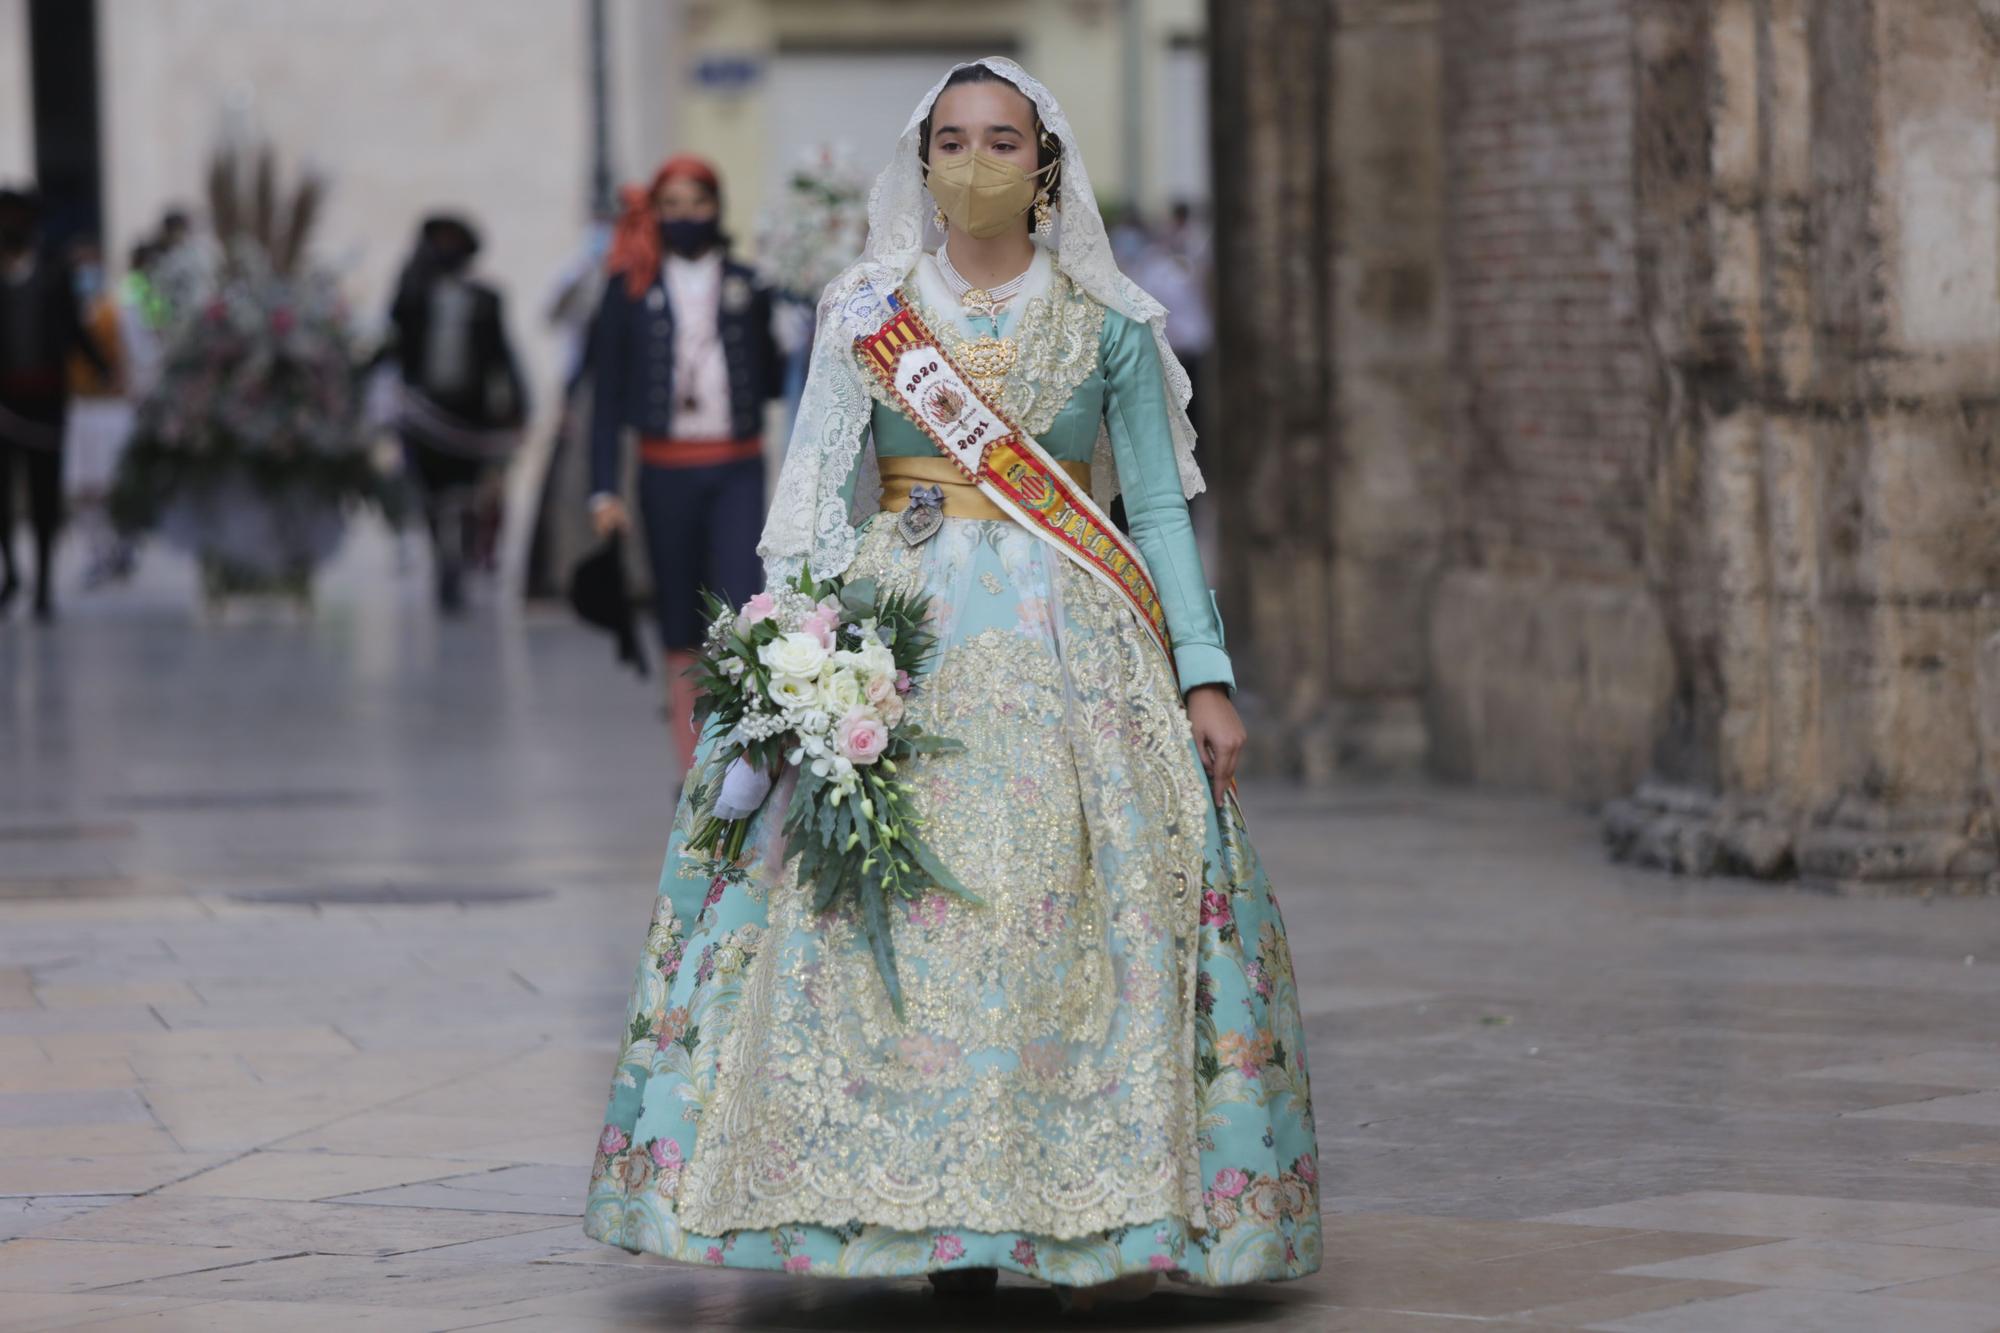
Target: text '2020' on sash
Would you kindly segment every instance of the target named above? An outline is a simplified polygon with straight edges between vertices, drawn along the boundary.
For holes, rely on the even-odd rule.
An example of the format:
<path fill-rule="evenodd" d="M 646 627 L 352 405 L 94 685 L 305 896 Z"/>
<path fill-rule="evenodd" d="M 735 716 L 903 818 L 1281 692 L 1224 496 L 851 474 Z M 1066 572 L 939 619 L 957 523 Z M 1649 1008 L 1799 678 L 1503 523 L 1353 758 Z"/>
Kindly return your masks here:
<path fill-rule="evenodd" d="M 973 385 L 913 308 L 905 300 L 876 331 L 855 340 L 862 360 L 922 432 L 998 507 L 1124 598 L 1164 653 L 1171 647 L 1164 610 L 1148 572 L 1129 540 L 1037 442 L 1013 423 Z"/>

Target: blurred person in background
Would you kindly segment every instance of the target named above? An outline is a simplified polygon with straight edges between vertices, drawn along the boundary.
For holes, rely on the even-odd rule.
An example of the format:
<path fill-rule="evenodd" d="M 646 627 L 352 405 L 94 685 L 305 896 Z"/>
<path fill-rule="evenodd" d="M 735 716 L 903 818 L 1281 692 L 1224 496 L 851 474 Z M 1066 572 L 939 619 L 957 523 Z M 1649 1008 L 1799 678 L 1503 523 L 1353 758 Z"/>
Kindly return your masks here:
<path fill-rule="evenodd" d="M 1166 330 L 1169 344 L 1186 369 L 1194 389 L 1188 412 L 1199 436 L 1208 428 L 1205 409 L 1210 394 L 1205 376 L 1214 338 L 1214 325 L 1210 297 L 1210 249 L 1206 231 L 1195 222 L 1191 205 L 1183 200 L 1174 204 L 1167 224 L 1139 247 L 1131 268 L 1133 278 L 1166 307 Z"/>
<path fill-rule="evenodd" d="M 131 369 L 127 351 L 120 287 L 107 282 L 101 248 L 95 237 L 72 242 L 69 255 L 78 301 L 90 340 L 112 365 L 112 374 L 101 374 L 79 350 L 71 353 L 69 370 L 72 404 L 66 427 L 64 464 L 71 521 L 85 534 L 90 553 L 83 582 L 88 589 L 130 570 L 133 546 L 116 533 L 103 508 L 120 457 L 132 431 L 135 412 L 129 389 Z"/>
<path fill-rule="evenodd" d="M 390 314 L 390 346 L 384 351 L 398 362 L 402 389 L 396 419 L 408 469 L 417 486 L 432 546 L 436 600 L 442 612 L 455 615 L 465 608 L 465 572 L 495 524 L 480 524 L 476 511 L 482 485 L 497 475 L 516 447 L 527 412 L 526 387 L 506 331 L 502 298 L 493 288 L 468 276 L 481 242 L 471 222 L 455 215 L 437 214 L 423 221 L 416 247 L 401 274 Z"/>
<path fill-rule="evenodd" d="M 162 338 L 171 311 L 153 276 L 162 251 L 158 239 L 149 239 L 136 244 L 129 253 L 127 270 L 117 285 L 115 296 L 126 393 L 135 404 L 153 388 L 157 380 L 162 350 Z"/>
<path fill-rule="evenodd" d="M 24 480 L 36 554 L 35 615 L 44 622 L 53 618 L 53 559 L 63 511 L 63 452 L 70 397 L 70 358 L 75 353 L 106 380 L 114 376 L 110 361 L 89 336 L 80 312 L 77 280 L 66 261 L 42 245 L 40 198 L 30 189 L 0 189 L 0 563 L 0 611 L 9 607 L 21 588 L 13 544 L 17 475 Z"/>
<path fill-rule="evenodd" d="M 527 564 L 526 591 L 530 597 L 559 596 L 570 568 L 588 552 L 591 534 L 587 511 L 589 489 L 590 333 L 606 280 L 605 266 L 616 218 L 608 214 L 593 218 L 580 245 L 552 282 L 543 317 L 562 344 L 562 381 L 559 418 L 553 434 L 543 476 Z"/>
<path fill-rule="evenodd" d="M 158 231 L 158 244 L 162 252 L 170 254 L 193 241 L 192 215 L 184 208 L 174 206 L 168 208 L 162 215 Z"/>
<path fill-rule="evenodd" d="M 664 163 L 645 190 L 629 190 L 608 261 L 609 276 L 592 332 L 591 514 L 600 536 L 627 529 L 632 519 L 621 495 L 624 433 L 637 438 L 639 508 L 651 569 L 660 640 L 667 656 L 667 717 L 683 773 L 693 759 L 695 685 L 686 676 L 704 635 L 701 593 L 709 589 L 736 606 L 763 587 L 756 542 L 764 510 L 764 406 L 783 391 L 783 365 L 773 331 L 773 299 L 749 268 L 731 259 L 721 227 L 721 182 L 715 167 L 694 155 L 678 155 Z"/>
<path fill-rule="evenodd" d="M 222 259 L 220 244 L 214 237 L 196 228 L 190 211 L 174 205 L 163 212 L 150 241 L 150 259 L 145 268 L 151 328 L 162 332 L 177 314 L 194 306 L 211 289 L 213 276 Z"/>
<path fill-rule="evenodd" d="M 82 400 L 115 397 L 122 391 L 125 374 L 122 352 L 118 290 L 107 279 L 101 247 L 96 237 L 82 237 L 70 243 L 67 259 L 78 311 L 90 341 L 111 365 L 108 373 L 101 371 L 80 349 L 71 352 L 70 369 L 71 389 L 80 409 Z"/>

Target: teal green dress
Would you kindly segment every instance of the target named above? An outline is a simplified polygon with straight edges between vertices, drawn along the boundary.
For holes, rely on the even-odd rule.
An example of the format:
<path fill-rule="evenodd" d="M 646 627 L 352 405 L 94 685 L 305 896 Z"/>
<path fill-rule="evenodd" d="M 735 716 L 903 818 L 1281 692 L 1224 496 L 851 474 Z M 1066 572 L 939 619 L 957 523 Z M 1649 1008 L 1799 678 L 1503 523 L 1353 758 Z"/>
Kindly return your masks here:
<path fill-rule="evenodd" d="M 927 308 L 947 342 L 986 333 L 1016 340 L 1020 356 L 997 393 L 1004 409 L 1059 459 L 1087 461 L 1107 431 L 1134 539 L 1165 603 L 1175 658 L 1170 666 L 1117 596 L 1015 523 L 952 518 L 922 546 L 906 546 L 888 515 L 868 520 L 849 574 L 927 593 L 942 648 L 909 704 L 926 729 L 964 741 L 964 752 L 918 759 L 908 772 L 929 841 L 980 902 L 929 894 L 893 923 L 907 1015 L 891 1012 L 856 922 L 839 912 L 817 916 L 774 840 L 783 786 L 756 819 L 744 859 L 724 875 L 681 854 L 697 813 L 684 801 L 673 831 L 590 1184 L 584 1227 L 597 1240 L 682 1261 L 830 1276 L 889 1276 L 986 1266 L 1075 1286 L 1153 1270 L 1211 1286 L 1298 1277 L 1320 1266 L 1317 1156 L 1295 979 L 1278 909 L 1233 802 L 1216 806 L 1193 748 L 1180 691 L 1233 680 L 1176 474 L 1161 367 L 1150 330 L 1100 306 L 1058 272 L 1008 320 L 985 327 Z M 884 400 L 871 420 L 877 455 L 931 456 L 931 444 Z M 704 745 L 690 793 L 710 777 Z"/>

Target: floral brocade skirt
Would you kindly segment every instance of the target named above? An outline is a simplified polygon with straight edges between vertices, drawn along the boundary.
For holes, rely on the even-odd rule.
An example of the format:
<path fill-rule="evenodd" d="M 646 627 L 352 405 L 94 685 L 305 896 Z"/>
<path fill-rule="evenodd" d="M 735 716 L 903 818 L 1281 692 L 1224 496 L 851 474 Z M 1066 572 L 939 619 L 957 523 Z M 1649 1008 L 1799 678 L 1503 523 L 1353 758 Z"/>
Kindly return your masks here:
<path fill-rule="evenodd" d="M 1074 1286 L 1155 1270 L 1213 1286 L 1303 1276 L 1321 1263 L 1316 1148 L 1294 974 L 1279 912 L 1234 805 L 1213 806 L 1169 667 L 1116 596 L 1014 524 L 953 519 L 926 545 L 907 548 L 886 516 L 869 523 L 850 575 L 929 593 L 940 650 L 909 702 L 925 729 L 964 742 L 962 753 L 917 758 L 906 770 L 929 842 L 977 901 L 934 893 L 908 903 L 892 921 L 906 1015 L 892 1013 L 859 924 L 841 911 L 818 916 L 775 841 L 785 786 L 757 817 L 744 858 L 723 874 L 682 855 L 695 815 L 685 800 L 673 830 L 589 1188 L 584 1229 L 601 1242 L 689 1262 L 836 1276 L 897 1276 L 987 1266 Z"/>

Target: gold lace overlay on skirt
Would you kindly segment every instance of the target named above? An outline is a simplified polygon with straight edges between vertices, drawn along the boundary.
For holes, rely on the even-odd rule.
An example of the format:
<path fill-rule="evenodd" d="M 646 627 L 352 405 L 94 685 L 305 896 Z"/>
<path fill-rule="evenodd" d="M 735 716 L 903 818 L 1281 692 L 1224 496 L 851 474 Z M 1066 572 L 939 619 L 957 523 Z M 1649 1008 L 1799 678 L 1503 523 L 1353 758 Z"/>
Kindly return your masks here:
<path fill-rule="evenodd" d="M 1207 794 L 1169 668 L 1117 597 L 1015 526 L 951 520 L 933 542 L 912 550 L 881 517 L 868 524 L 851 576 L 928 589 L 948 634 L 936 665 L 911 702 L 924 727 L 965 742 L 964 754 L 920 758 L 910 771 L 929 841 L 984 905 L 931 894 L 897 915 L 894 939 L 908 1018 L 895 1019 L 853 920 L 814 917 L 793 872 L 770 888 L 769 925 L 743 979 L 742 1003 L 729 1024 L 676 1207 L 681 1225 L 703 1235 L 797 1223 L 870 1223 L 912 1231 L 949 1227 L 1073 1237 L 1170 1217 L 1205 1226 L 1198 1158 L 1194 980 Z"/>

